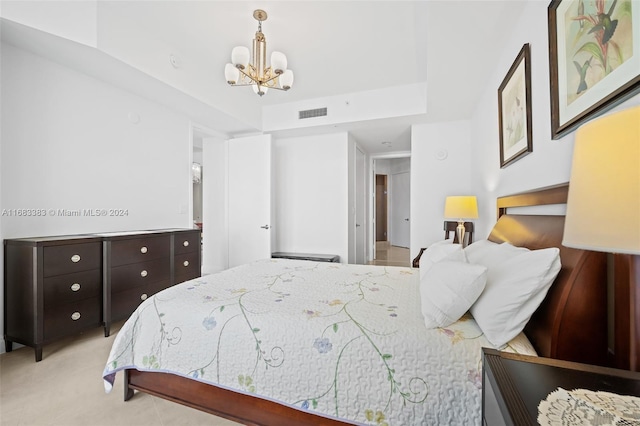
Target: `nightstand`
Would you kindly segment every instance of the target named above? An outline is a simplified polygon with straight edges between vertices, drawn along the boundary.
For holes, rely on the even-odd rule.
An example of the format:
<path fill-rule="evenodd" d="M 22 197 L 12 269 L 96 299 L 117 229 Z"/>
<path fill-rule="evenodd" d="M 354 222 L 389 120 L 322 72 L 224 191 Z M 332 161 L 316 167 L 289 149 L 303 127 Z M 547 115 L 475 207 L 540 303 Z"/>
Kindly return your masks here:
<path fill-rule="evenodd" d="M 485 426 L 503 425 L 537 425 L 538 404 L 559 387 L 569 390 L 584 389 L 595 391 L 604 391 L 624 395 L 640 397 L 640 373 L 552 359 L 507 353 L 483 347 L 482 417 Z"/>

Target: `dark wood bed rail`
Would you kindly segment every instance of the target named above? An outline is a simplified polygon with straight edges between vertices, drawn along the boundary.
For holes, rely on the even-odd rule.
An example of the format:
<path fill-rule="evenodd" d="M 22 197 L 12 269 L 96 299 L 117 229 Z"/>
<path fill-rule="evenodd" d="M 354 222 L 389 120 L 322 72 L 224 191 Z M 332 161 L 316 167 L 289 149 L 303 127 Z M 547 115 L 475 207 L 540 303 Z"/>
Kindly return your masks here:
<path fill-rule="evenodd" d="M 134 394 L 134 389 L 231 420 L 247 425 L 266 426 L 302 426 L 306 425 L 333 426 L 350 424 L 292 408 L 274 402 L 210 385 L 180 376 L 166 373 L 143 372 L 133 369 L 125 371 L 125 401 L 129 400 Z"/>

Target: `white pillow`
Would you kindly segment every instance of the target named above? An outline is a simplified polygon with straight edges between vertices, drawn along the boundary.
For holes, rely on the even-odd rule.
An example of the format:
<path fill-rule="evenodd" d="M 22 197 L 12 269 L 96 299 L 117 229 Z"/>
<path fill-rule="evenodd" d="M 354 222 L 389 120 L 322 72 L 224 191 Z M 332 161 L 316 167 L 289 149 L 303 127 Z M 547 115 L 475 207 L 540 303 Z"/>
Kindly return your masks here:
<path fill-rule="evenodd" d="M 453 244 L 451 239 L 446 239 L 448 240 L 439 241 L 430 245 L 423 253 L 419 261 L 420 277 L 422 278 L 426 273 L 435 263 L 445 260 L 467 262 L 464 253 L 460 244 Z"/>
<path fill-rule="evenodd" d="M 469 263 L 484 264 L 482 260 L 487 255 L 496 247 L 500 245 L 485 239 L 486 240 L 480 240 L 468 245 L 464 250 L 466 258 Z"/>
<path fill-rule="evenodd" d="M 547 292 L 561 268 L 558 248 L 550 248 L 538 250 L 530 250 L 513 246 L 506 242 L 495 247 L 491 247 L 483 258 L 481 264 L 488 269 L 486 286 L 482 294 L 469 310 L 488 340 L 496 347 L 502 347 L 522 331 L 532 315 L 544 298 Z"/>
<path fill-rule="evenodd" d="M 426 328 L 446 327 L 460 319 L 481 294 L 485 286 L 487 275 L 487 270 L 484 266 L 469 264 L 465 262 L 443 260 L 433 265 L 421 280 L 420 285 L 421 305 Z"/>

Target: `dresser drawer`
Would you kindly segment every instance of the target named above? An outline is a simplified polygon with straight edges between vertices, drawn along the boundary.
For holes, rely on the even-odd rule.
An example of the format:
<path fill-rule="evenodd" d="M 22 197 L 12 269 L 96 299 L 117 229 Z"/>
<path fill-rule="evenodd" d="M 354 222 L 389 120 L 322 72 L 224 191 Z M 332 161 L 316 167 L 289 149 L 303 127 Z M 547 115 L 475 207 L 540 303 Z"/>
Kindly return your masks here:
<path fill-rule="evenodd" d="M 52 277 L 44 278 L 43 283 L 45 309 L 51 306 L 66 303 L 73 302 L 92 297 L 100 297 L 102 288 L 101 273 L 100 269 L 97 269 L 70 274 L 60 275 Z"/>
<path fill-rule="evenodd" d="M 175 282 L 178 283 L 201 276 L 200 275 L 200 264 L 199 260 L 200 252 L 194 252 L 192 253 L 182 254 L 174 256 L 174 266 Z"/>
<path fill-rule="evenodd" d="M 171 282 L 168 280 L 164 281 L 163 281 L 152 283 L 147 286 L 148 296 L 154 295 L 155 294 L 163 290 L 172 286 Z"/>
<path fill-rule="evenodd" d="M 128 289 L 119 293 L 112 295 L 111 306 L 111 310 L 112 320 L 116 321 L 122 319 L 128 318 L 143 301 L 159 291 L 170 286 L 170 280 L 163 281 Z"/>
<path fill-rule="evenodd" d="M 76 244 L 49 246 L 43 248 L 43 276 L 46 277 L 65 274 L 94 269 L 99 269 L 101 264 L 101 243 L 97 240 L 96 242 Z"/>
<path fill-rule="evenodd" d="M 100 298 L 95 297 L 74 302 L 58 305 L 45 309 L 44 316 L 44 340 L 47 341 L 61 337 L 74 334 L 79 331 L 100 325 L 101 321 L 101 303 Z"/>
<path fill-rule="evenodd" d="M 147 236 L 133 239 L 115 240 L 111 242 L 111 248 L 110 253 L 112 266 L 118 266 L 142 262 L 160 258 L 166 258 L 170 256 L 170 245 L 171 239 L 170 235 L 162 235 L 158 236 Z"/>
<path fill-rule="evenodd" d="M 201 249 L 201 231 L 198 230 L 193 232 L 178 232 L 174 234 L 174 254 L 180 254 L 198 251 Z"/>
<path fill-rule="evenodd" d="M 145 262 L 111 268 L 110 274 L 111 276 L 111 293 L 117 293 L 131 288 L 145 285 L 149 283 L 166 280 L 170 280 L 170 259 L 167 257 Z"/>

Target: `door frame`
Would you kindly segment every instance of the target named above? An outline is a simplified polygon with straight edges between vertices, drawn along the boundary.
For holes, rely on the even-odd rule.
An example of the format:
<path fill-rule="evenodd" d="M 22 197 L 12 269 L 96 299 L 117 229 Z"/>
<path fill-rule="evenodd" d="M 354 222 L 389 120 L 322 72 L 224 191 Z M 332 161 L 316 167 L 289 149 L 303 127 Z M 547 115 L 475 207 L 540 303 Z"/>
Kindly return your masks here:
<path fill-rule="evenodd" d="M 374 232 L 376 243 L 379 241 L 389 241 L 388 228 L 388 175 L 375 172 L 374 176 L 375 182 L 374 189 L 375 193 L 374 198 L 374 206 L 375 210 L 374 215 L 376 222 L 374 224 Z M 383 193 L 379 195 L 378 186 L 378 178 L 382 178 L 383 182 Z M 385 219 L 380 221 L 381 223 L 377 220 L 383 211 Z M 385 196 L 384 202 L 381 206 L 379 196 L 381 195 Z M 384 230 L 384 239 L 379 239 L 379 233 Z"/>
<path fill-rule="evenodd" d="M 375 166 L 375 161 L 385 159 L 404 158 L 411 157 L 411 151 L 399 151 L 390 153 L 369 154 L 369 169 L 367 187 L 368 200 L 369 224 L 367 231 L 369 246 L 367 250 L 367 261 L 373 261 L 376 255 L 375 248 L 376 244 L 375 235 L 375 177 L 376 173 Z"/>

